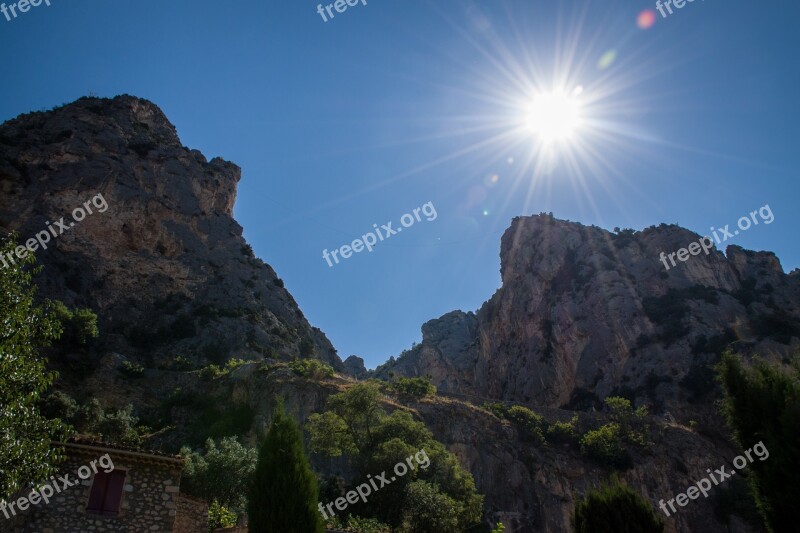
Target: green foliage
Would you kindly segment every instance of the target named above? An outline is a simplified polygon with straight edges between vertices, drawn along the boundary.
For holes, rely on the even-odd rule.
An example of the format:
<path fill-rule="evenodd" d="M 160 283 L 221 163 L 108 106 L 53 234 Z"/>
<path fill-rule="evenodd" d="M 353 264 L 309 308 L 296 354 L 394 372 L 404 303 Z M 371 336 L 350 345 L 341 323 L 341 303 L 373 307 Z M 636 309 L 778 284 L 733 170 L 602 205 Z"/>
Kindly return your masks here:
<path fill-rule="evenodd" d="M 727 526 L 729 531 L 733 529 L 731 525 L 731 517 L 736 515 L 752 526 L 754 530 L 761 531 L 761 525 L 763 521 L 749 488 L 747 478 L 737 476 L 726 481 L 726 483 L 716 487 L 714 492 L 710 496 L 710 503 L 714 511 L 715 516 L 719 522 Z"/>
<path fill-rule="evenodd" d="M 294 359 L 288 363 L 288 367 L 296 374 L 305 377 L 318 380 L 319 379 L 334 377 L 334 369 L 329 365 L 316 359 Z"/>
<path fill-rule="evenodd" d="M 91 309 L 77 309 L 73 311 L 69 310 L 63 302 L 59 301 L 55 301 L 53 305 L 53 310 L 56 316 L 63 326 L 64 330 L 62 337 L 63 341 L 73 346 L 84 346 L 88 343 L 89 339 L 96 339 L 99 335 L 99 331 L 97 323 L 98 317 Z"/>
<path fill-rule="evenodd" d="M 44 416 L 50 419 L 58 418 L 64 420 L 68 420 L 73 419 L 78 410 L 79 406 L 75 400 L 67 394 L 60 391 L 55 391 L 43 399 L 41 406 L 41 411 Z"/>
<path fill-rule="evenodd" d="M 375 519 L 369 518 L 362 518 L 354 515 L 350 515 L 345 526 L 348 530 L 354 533 L 392 533 L 391 527 Z"/>
<path fill-rule="evenodd" d="M 242 359 L 235 358 L 227 361 L 226 362 L 223 368 L 223 372 L 227 374 L 246 364 L 251 361 L 242 360 Z"/>
<path fill-rule="evenodd" d="M 237 514 L 225 507 L 219 504 L 217 500 L 213 500 L 209 506 L 208 517 L 209 533 L 213 533 L 218 528 L 225 528 L 235 526 L 237 522 Z"/>
<path fill-rule="evenodd" d="M 256 449 L 243 446 L 236 437 L 224 437 L 218 443 L 212 439 L 206 440 L 204 454 L 184 446 L 180 453 L 186 460 L 181 482 L 181 490 L 190 495 L 217 502 L 221 506 L 238 514 L 246 510 L 246 502 L 247 482 L 254 471 L 257 459 Z"/>
<path fill-rule="evenodd" d="M 142 433 L 146 432 L 147 428 L 137 426 L 139 419 L 133 415 L 134 406 L 130 404 L 122 409 L 107 409 L 96 427 L 102 435 L 105 442 L 109 442 L 138 447 L 142 444 Z"/>
<path fill-rule="evenodd" d="M 521 430 L 526 439 L 530 440 L 538 444 L 545 444 L 546 440 L 544 435 L 547 429 L 547 425 L 542 416 L 523 406 L 512 406 L 507 413 L 507 418 L 516 424 Z"/>
<path fill-rule="evenodd" d="M 26 485 L 38 483 L 57 473 L 56 466 L 63 458 L 62 449 L 51 446 L 51 441 L 63 441 L 70 429 L 60 420 L 47 420 L 39 410 L 39 398 L 55 380 L 56 374 L 47 370 L 44 358 L 40 356 L 40 350 L 59 337 L 62 330 L 48 302 L 41 306 L 34 304 L 36 289 L 32 282 L 32 273 L 23 267 L 35 264 L 34 256 L 30 253 L 23 261 L 15 257 L 16 263 L 0 269 L 0 391 L 0 499 L 4 499 Z M 15 249 L 14 241 L 10 239 L 0 244 L 0 254 L 7 254 Z"/>
<path fill-rule="evenodd" d="M 403 514 L 403 521 L 399 532 L 406 533 L 426 533 L 430 532 L 445 533 L 459 533 L 463 529 L 459 527 L 459 516 L 460 506 L 454 499 L 442 493 L 436 485 L 420 480 L 408 484 L 404 500 L 406 508 Z"/>
<path fill-rule="evenodd" d="M 216 364 L 211 364 L 199 370 L 199 377 L 206 381 L 210 381 L 226 375 L 226 372 Z"/>
<path fill-rule="evenodd" d="M 656 513 L 649 502 L 613 477 L 611 483 L 596 490 L 587 491 L 585 498 L 577 502 L 574 514 L 574 533 L 660 533 L 664 531 L 664 525 L 662 519 Z"/>
<path fill-rule="evenodd" d="M 142 438 L 150 428 L 138 425 L 139 419 L 133 414 L 134 408 L 130 404 L 121 409 L 109 408 L 105 410 L 99 400 L 95 398 L 84 404 L 80 404 L 67 394 L 58 391 L 46 396 L 42 402 L 42 411 L 46 416 L 63 420 L 73 426 L 79 433 L 98 435 L 103 442 L 135 446 L 141 446 Z"/>
<path fill-rule="evenodd" d="M 553 442 L 571 442 L 575 440 L 577 436 L 577 430 L 578 418 L 575 414 L 569 422 L 563 422 L 557 421 L 551 424 L 550 425 L 547 430 L 547 438 Z"/>
<path fill-rule="evenodd" d="M 235 358 L 227 361 L 223 367 L 215 364 L 211 364 L 199 370 L 199 377 L 204 380 L 209 381 L 228 375 L 229 373 L 250 361 Z"/>
<path fill-rule="evenodd" d="M 143 366 L 137 363 L 126 360 L 122 364 L 119 370 L 123 375 L 133 378 L 138 378 L 143 376 L 145 370 Z"/>
<path fill-rule="evenodd" d="M 322 518 L 317 509 L 318 501 L 318 493 L 317 482 L 303 448 L 302 435 L 294 421 L 285 415 L 282 408 L 276 414 L 269 431 L 258 451 L 258 462 L 248 492 L 248 508 L 249 530 L 258 533 L 322 533 L 324 529 Z"/>
<path fill-rule="evenodd" d="M 497 417 L 501 419 L 501 420 L 507 418 L 508 408 L 506 405 L 500 402 L 494 402 L 490 403 L 485 401 L 481 408 L 488 410 Z"/>
<path fill-rule="evenodd" d="M 195 445 L 201 445 L 209 438 L 220 439 L 224 437 L 235 435 L 241 435 L 249 431 L 252 425 L 255 414 L 254 410 L 246 403 L 237 404 L 231 403 L 230 399 L 209 394 L 176 388 L 169 397 L 164 400 L 160 407 L 160 415 L 162 423 L 169 423 L 172 419 L 174 408 L 179 408 L 183 411 L 191 414 L 189 425 L 189 436 L 187 443 Z"/>
<path fill-rule="evenodd" d="M 196 413 L 196 418 L 192 423 L 190 427 L 193 435 L 215 438 L 242 434 L 250 430 L 255 414 L 252 408 L 247 404 L 240 404 L 232 405 L 215 399 L 211 397 L 204 397 L 196 404 L 200 409 Z"/>
<path fill-rule="evenodd" d="M 457 458 L 440 443 L 434 440 L 429 430 L 406 411 L 396 410 L 388 415 L 381 405 L 381 384 L 370 381 L 353 386 L 344 392 L 331 396 L 328 401 L 328 411 L 312 415 L 307 427 L 311 437 L 312 450 L 330 455 L 347 455 L 357 470 L 356 480 L 381 472 L 390 472 L 397 463 L 405 462 L 405 458 L 424 450 L 429 463 L 429 468 L 416 468 L 371 495 L 367 503 L 354 505 L 351 511 L 361 516 L 372 516 L 394 527 L 405 525 L 410 528 L 429 519 L 426 511 L 421 507 L 417 516 L 406 516 L 413 506 L 407 499 L 413 497 L 421 501 L 452 501 L 457 511 L 455 515 L 460 530 L 466 529 L 481 521 L 483 497 L 477 493 L 472 476 L 459 465 Z M 405 489 L 417 480 L 425 481 L 428 485 L 416 485 L 411 493 Z M 447 522 L 449 518 L 442 516 L 441 520 Z"/>
<path fill-rule="evenodd" d="M 171 365 L 171 369 L 177 371 L 188 371 L 194 369 L 194 364 L 187 358 L 181 355 L 178 355 L 172 360 Z"/>
<path fill-rule="evenodd" d="M 785 369 L 756 358 L 752 368 L 746 368 L 740 357 L 727 352 L 718 366 L 719 376 L 724 392 L 723 411 L 738 443 L 744 449 L 749 449 L 760 443 L 769 453 L 768 459 L 756 461 L 749 465 L 752 492 L 759 510 L 769 531 L 792 531 L 800 521 L 800 507 L 796 504 L 800 496 L 800 477 L 796 476 L 800 468 L 800 362 L 796 359 L 790 368 Z"/>
<path fill-rule="evenodd" d="M 502 522 L 498 522 L 496 526 L 490 533 L 503 533 L 505 529 L 505 527 Z"/>
<path fill-rule="evenodd" d="M 631 461 L 630 457 L 622 445 L 622 433 L 619 424 L 615 423 L 610 423 L 600 427 L 596 430 L 592 430 L 586 433 L 580 440 L 581 452 L 587 456 L 606 466 L 614 468 L 626 468 L 630 467 Z"/>
<path fill-rule="evenodd" d="M 433 397 L 436 393 L 436 388 L 431 382 L 429 378 L 419 377 L 408 378 L 404 377 L 400 377 L 388 385 L 389 391 L 403 398 L 417 400 L 428 397 Z"/>
<path fill-rule="evenodd" d="M 605 403 L 611 413 L 611 417 L 612 421 L 619 425 L 621 436 L 630 442 L 641 445 L 645 445 L 647 437 L 647 429 L 644 421 L 649 411 L 644 405 L 634 411 L 630 400 L 620 397 L 606 397 Z"/>

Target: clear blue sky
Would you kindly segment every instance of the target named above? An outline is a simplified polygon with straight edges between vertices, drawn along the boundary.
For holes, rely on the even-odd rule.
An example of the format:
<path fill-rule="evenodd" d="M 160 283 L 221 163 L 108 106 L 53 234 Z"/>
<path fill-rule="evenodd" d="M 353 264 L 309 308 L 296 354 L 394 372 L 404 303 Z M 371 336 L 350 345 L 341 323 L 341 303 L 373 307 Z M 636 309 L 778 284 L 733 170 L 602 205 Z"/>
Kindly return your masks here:
<path fill-rule="evenodd" d="M 695 1 L 644 30 L 636 24 L 640 11 L 656 7 L 650 1 L 490 0 L 368 0 L 323 23 L 313 0 L 124 2 L 51 0 L 8 22 L 0 15 L 0 120 L 65 103 L 92 92 L 102 97 L 126 93 L 147 98 L 159 105 L 175 125 L 185 145 L 237 163 L 244 169 L 235 214 L 257 254 L 277 270 L 311 322 L 325 331 L 343 357 L 360 354 L 371 368 L 420 339 L 420 324 L 453 309 L 476 310 L 499 286 L 499 238 L 514 216 L 550 211 L 557 217 L 610 228 L 676 223 L 702 234 L 769 203 L 776 221 L 744 232 L 728 243 L 777 253 L 787 271 L 800 266 L 796 232 L 798 227 L 798 63 L 800 6 L 795 2 Z M 587 127 L 573 143 L 565 142 L 547 162 L 530 138 L 515 132 L 528 88 L 552 85 L 562 79 L 567 91 L 582 85 Z M 330 269 L 321 252 L 338 248 L 372 229 L 373 223 L 398 225 L 400 216 L 431 200 L 439 218 L 421 222 Z"/>

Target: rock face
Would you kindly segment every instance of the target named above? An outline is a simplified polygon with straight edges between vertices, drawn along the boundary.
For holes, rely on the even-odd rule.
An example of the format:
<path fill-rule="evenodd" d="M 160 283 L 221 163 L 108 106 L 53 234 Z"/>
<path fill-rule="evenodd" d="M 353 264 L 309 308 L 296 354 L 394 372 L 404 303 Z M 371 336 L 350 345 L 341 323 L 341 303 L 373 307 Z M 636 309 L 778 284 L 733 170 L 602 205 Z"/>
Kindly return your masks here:
<path fill-rule="evenodd" d="M 368 373 L 365 367 L 363 358 L 359 357 L 355 355 L 351 355 L 344 360 L 343 365 L 343 372 L 357 379 L 361 379 L 367 376 Z"/>
<path fill-rule="evenodd" d="M 652 408 L 646 446 L 633 448 L 633 467 L 621 475 L 629 485 L 652 501 L 674 496 L 705 476 L 706 469 L 729 463 L 737 453 L 712 405 L 715 383 L 709 366 L 732 341 L 740 351 L 779 360 L 798 348 L 800 333 L 800 274 L 785 275 L 775 255 L 728 246 L 727 257 L 715 250 L 665 270 L 658 256 L 687 246 L 700 237 L 675 225 L 613 233 L 543 215 L 515 219 L 501 240 L 502 286 L 477 313 L 454 311 L 423 325 L 423 342 L 370 373 L 357 355 L 342 362 L 322 332 L 310 326 L 274 270 L 253 256 L 231 214 L 241 170 L 234 164 L 182 147 L 174 128 L 154 104 L 124 95 L 110 100 L 87 98 L 49 112 L 23 115 L 0 126 L 0 229 L 16 231 L 23 243 L 63 217 L 67 229 L 35 253 L 46 269 L 36 277 L 42 296 L 64 301 L 69 307 L 91 307 L 100 317 L 101 336 L 94 345 L 57 351 L 50 360 L 63 372 L 57 385 L 80 400 L 100 399 L 104 407 L 131 405 L 152 431 L 145 445 L 175 451 L 183 444 L 201 444 L 207 436 L 239 435 L 250 446 L 269 424 L 278 403 L 303 424 L 311 413 L 324 411 L 328 397 L 353 385 L 351 378 L 430 375 L 441 394 L 406 406 L 398 399 L 386 398 L 386 409 L 406 408 L 419 417 L 473 474 L 490 518 L 503 520 L 509 533 L 568 532 L 575 497 L 608 478 L 608 470 L 584 458 L 577 440 L 534 445 L 517 427 L 474 405 L 489 399 L 530 405 L 550 423 L 577 420 L 583 431 L 609 421 L 606 413 L 592 412 L 607 395 L 621 395 Z M 667 531 L 758 531 L 731 518 L 728 526 L 713 518 L 720 507 L 710 498 L 694 502 L 667 522 Z M 332 378 L 307 378 L 284 358 L 317 357 L 341 372 Z M 318 473 L 348 476 L 351 468 L 342 458 L 312 458 Z M 234 358 L 255 361 L 232 366 L 220 375 L 197 368 Z M 131 360 L 144 366 L 136 377 L 119 372 Z M 72 216 L 80 206 L 94 211 L 78 222 Z"/>
<path fill-rule="evenodd" d="M 800 333 L 800 275 L 786 275 L 773 253 L 746 251 L 734 245 L 727 248 L 727 257 L 717 250 L 692 257 L 667 270 L 659 259 L 660 252 L 670 253 L 699 240 L 700 236 L 676 226 L 651 227 L 640 232 L 625 230 L 615 233 L 541 215 L 516 218 L 501 240 L 502 286 L 476 314 L 454 311 L 423 325 L 423 343 L 376 370 L 377 375 L 431 376 L 441 391 L 545 405 L 582 409 L 595 405 L 600 397 L 621 393 L 661 410 L 682 411 L 691 402 L 702 399 L 715 387 L 707 367 L 730 342 L 766 357 L 780 358 L 795 351 Z"/>
<path fill-rule="evenodd" d="M 232 214 L 241 168 L 217 157 L 209 161 L 198 151 L 183 147 L 173 126 L 154 103 L 122 95 L 113 99 L 86 98 L 49 112 L 26 114 L 0 125 L 0 228 L 16 231 L 23 243 L 63 217 L 67 230 L 36 253 L 45 270 L 37 280 L 44 296 L 64 301 L 70 307 L 91 307 L 99 316 L 104 350 L 119 352 L 154 366 L 168 364 L 176 354 L 187 354 L 199 364 L 220 363 L 234 357 L 245 359 L 303 357 L 314 356 L 341 370 L 341 362 L 326 335 L 310 325 L 273 269 L 254 256 Z M 96 206 L 88 203 L 93 212 L 80 222 L 73 220 L 73 211 L 100 195 Z"/>

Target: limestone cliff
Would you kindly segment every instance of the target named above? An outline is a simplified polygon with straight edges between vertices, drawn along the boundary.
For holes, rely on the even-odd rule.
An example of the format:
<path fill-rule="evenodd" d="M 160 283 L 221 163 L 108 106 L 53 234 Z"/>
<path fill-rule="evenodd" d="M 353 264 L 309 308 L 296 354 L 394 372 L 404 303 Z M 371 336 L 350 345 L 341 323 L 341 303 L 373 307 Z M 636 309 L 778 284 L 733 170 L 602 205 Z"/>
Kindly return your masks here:
<path fill-rule="evenodd" d="M 752 252 L 730 245 L 724 255 L 716 249 L 666 270 L 658 257 L 696 241 L 701 237 L 680 227 L 663 225 L 639 231 L 625 230 L 615 233 L 541 215 L 515 218 L 500 242 L 502 286 L 475 314 L 455 311 L 423 325 L 423 342 L 377 370 L 377 375 L 430 375 L 441 391 L 524 402 L 538 405 L 581 409 L 592 408 L 607 395 L 622 394 L 661 411 L 679 412 L 712 397 L 714 385 L 708 366 L 733 341 L 738 349 L 777 359 L 795 352 L 800 334 L 800 274 L 785 274 L 778 259 L 770 252 Z"/>
<path fill-rule="evenodd" d="M 85 98 L 51 111 L 23 115 L 0 126 L 0 228 L 16 231 L 23 242 L 61 218 L 70 222 L 73 210 L 99 194 L 107 201 L 107 210 L 91 214 L 51 241 L 47 250 L 38 249 L 37 256 L 46 269 L 37 279 L 43 296 L 60 299 L 72 307 L 89 307 L 98 313 L 103 334 L 100 352 L 118 352 L 154 367 L 166 365 L 180 353 L 200 364 L 222 363 L 231 358 L 314 356 L 341 369 L 341 362 L 326 335 L 311 326 L 273 269 L 255 257 L 242 236 L 242 227 L 231 217 L 241 168 L 217 157 L 209 161 L 198 151 L 182 146 L 174 127 L 155 104 L 138 98 L 122 96 L 111 99 Z"/>
<path fill-rule="evenodd" d="M 504 519 L 508 533 L 568 531 L 575 497 L 608 477 L 608 470 L 584 458 L 575 440 L 533 445 L 515 427 L 476 405 L 488 399 L 528 404 L 550 423 L 570 420 L 576 413 L 584 430 L 606 422 L 607 414 L 593 411 L 603 397 L 616 393 L 652 407 L 646 446 L 632 448 L 633 466 L 622 475 L 638 492 L 655 501 L 685 490 L 709 468 L 725 464 L 737 453 L 712 405 L 715 392 L 709 365 L 731 341 L 741 350 L 777 359 L 793 353 L 800 335 L 800 282 L 797 274 L 785 275 L 775 255 L 729 247 L 725 257 L 718 250 L 665 271 L 657 256 L 697 241 L 698 236 L 674 225 L 614 233 L 542 215 L 515 219 L 500 243 L 503 287 L 475 313 L 455 311 L 423 325 L 423 342 L 371 374 L 431 375 L 441 393 L 434 398 L 403 405 L 387 397 L 386 409 L 408 409 L 423 421 L 474 475 L 479 491 L 485 494 L 487 516 Z M 310 325 L 272 268 L 255 258 L 232 214 L 240 168 L 182 146 L 174 128 L 154 103 L 123 95 L 113 99 L 84 98 L 49 112 L 26 114 L 0 125 L 0 229 L 15 231 L 23 242 L 101 193 L 109 208 L 86 217 L 36 253 L 45 270 L 36 279 L 43 297 L 60 299 L 71 307 L 91 307 L 100 317 L 101 337 L 88 347 L 57 347 L 50 362 L 63 373 L 56 386 L 83 401 L 98 397 L 104 406 L 133 404 L 137 416 L 153 430 L 145 444 L 174 452 L 184 443 L 198 444 L 207 436 L 239 435 L 250 445 L 268 424 L 279 398 L 299 423 L 325 408 L 327 397 L 347 387 L 368 375 L 361 358 L 352 355 L 343 364 L 322 332 Z M 695 502 L 668 523 L 668 531 L 757 531 L 731 516 L 727 525 L 714 515 L 720 507 L 711 498 Z M 280 361 L 298 357 L 317 357 L 341 372 L 332 378 L 304 379 Z M 324 474 L 349 474 L 343 460 L 313 457 L 315 469 Z M 252 360 L 221 375 L 202 373 L 200 367 L 236 358 Z M 136 375 L 119 372 L 124 363 L 142 364 Z"/>

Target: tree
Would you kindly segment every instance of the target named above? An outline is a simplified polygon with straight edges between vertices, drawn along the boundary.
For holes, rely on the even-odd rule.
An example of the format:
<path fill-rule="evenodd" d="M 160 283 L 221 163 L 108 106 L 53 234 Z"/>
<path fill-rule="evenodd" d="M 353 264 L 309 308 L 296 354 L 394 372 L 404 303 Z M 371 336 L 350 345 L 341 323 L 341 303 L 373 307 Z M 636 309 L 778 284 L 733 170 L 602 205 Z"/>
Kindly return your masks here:
<path fill-rule="evenodd" d="M 655 512 L 651 504 L 638 494 L 620 482 L 616 477 L 612 477 L 611 483 L 596 490 L 587 491 L 585 498 L 577 502 L 574 514 L 574 533 L 659 533 L 664 531 L 664 525 L 662 520 Z"/>
<path fill-rule="evenodd" d="M 428 465 L 419 464 L 370 496 L 367 502 L 354 504 L 348 507 L 348 511 L 363 516 L 372 516 L 396 528 L 401 526 L 406 518 L 405 513 L 412 506 L 406 500 L 412 496 L 423 498 L 426 489 L 417 487 L 416 492 L 408 492 L 407 488 L 418 479 L 437 487 L 437 494 L 454 502 L 459 530 L 470 528 L 479 522 L 482 514 L 483 495 L 478 494 L 472 475 L 461 467 L 457 458 L 435 439 L 425 425 L 408 412 L 397 409 L 388 415 L 381 405 L 380 383 L 372 381 L 358 384 L 329 398 L 326 412 L 310 415 L 307 428 L 310 434 L 312 451 L 332 456 L 346 455 L 357 471 L 354 481 L 361 484 L 370 475 L 374 476 L 384 472 L 391 474 L 396 465 L 424 450 Z"/>
<path fill-rule="evenodd" d="M 302 435 L 294 421 L 279 408 L 272 423 L 268 433 L 258 450 L 258 461 L 248 493 L 248 508 L 249 530 L 254 533 L 322 533 L 324 529 L 322 517 L 317 508 L 318 502 L 318 491 L 316 479 L 303 448 Z"/>
<path fill-rule="evenodd" d="M 205 444 L 205 451 L 203 455 L 184 446 L 179 453 L 186 458 L 186 465 L 182 476 L 181 489 L 188 494 L 208 500 L 215 500 L 222 506 L 238 513 L 244 512 L 247 505 L 245 496 L 247 492 L 248 482 L 255 469 L 257 460 L 257 452 L 255 448 L 248 448 L 239 443 L 236 437 L 224 437 L 218 443 L 209 438 Z"/>
<path fill-rule="evenodd" d="M 90 309 L 82 309 L 70 310 L 62 301 L 55 301 L 53 305 L 54 313 L 63 326 L 64 331 L 61 339 L 63 343 L 73 348 L 84 346 L 88 343 L 89 339 L 96 339 L 99 335 L 99 330 L 97 324 L 98 316 Z"/>
<path fill-rule="evenodd" d="M 430 532 L 445 533 L 460 533 L 458 514 L 460 510 L 459 504 L 447 495 L 441 493 L 437 486 L 419 480 L 409 484 L 406 489 L 405 508 L 402 526 L 399 530 L 403 533 L 426 533 Z"/>
<path fill-rule="evenodd" d="M 631 466 L 631 458 L 627 451 L 622 444 L 622 436 L 619 424 L 615 423 L 608 423 L 595 430 L 588 431 L 580 440 L 581 452 L 600 463 L 613 468 L 626 469 Z"/>
<path fill-rule="evenodd" d="M 40 411 L 39 399 L 58 375 L 47 370 L 45 360 L 38 351 L 60 337 L 62 330 L 52 311 L 52 305 L 48 302 L 38 306 L 35 302 L 36 289 L 32 282 L 32 274 L 39 270 L 24 268 L 36 263 L 32 254 L 0 269 L 0 499 L 4 499 L 28 484 L 38 484 L 56 473 L 55 467 L 63 458 L 63 449 L 51 446 L 51 441 L 63 441 L 70 430 L 61 420 L 47 420 Z M 7 255 L 15 251 L 14 239 L 0 243 L 0 254 Z"/>
<path fill-rule="evenodd" d="M 797 359 L 785 370 L 756 358 L 752 368 L 746 368 L 740 358 L 727 351 L 718 366 L 719 379 L 723 387 L 723 411 L 740 447 L 749 450 L 759 445 L 765 448 L 769 454 L 749 464 L 751 491 L 768 530 L 778 532 L 795 530 L 800 520 L 800 507 L 796 504 L 800 496 L 800 479 L 797 475 L 800 469 L 800 363 Z"/>
<path fill-rule="evenodd" d="M 431 382 L 429 378 L 417 377 L 410 378 L 402 377 L 398 377 L 394 382 L 389 384 L 388 389 L 402 398 L 406 400 L 418 400 L 436 395 L 437 388 Z"/>

